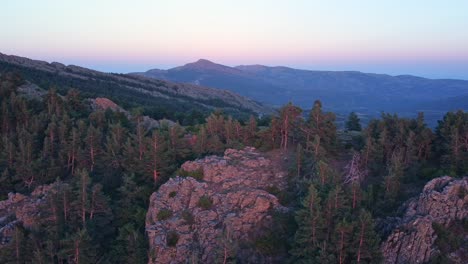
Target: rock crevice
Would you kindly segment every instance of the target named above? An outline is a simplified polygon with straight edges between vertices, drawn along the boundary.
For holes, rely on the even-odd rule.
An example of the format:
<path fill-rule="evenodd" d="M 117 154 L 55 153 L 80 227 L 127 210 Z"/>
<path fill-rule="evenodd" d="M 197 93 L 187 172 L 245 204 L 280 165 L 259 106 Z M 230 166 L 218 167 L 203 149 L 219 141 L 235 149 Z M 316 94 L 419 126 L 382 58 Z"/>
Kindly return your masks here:
<path fill-rule="evenodd" d="M 410 201 L 409 201 L 406 211 L 397 228 L 394 229 L 382 245 L 382 250 L 385 260 L 384 262 L 389 264 L 418 263 L 426 263 L 441 254 L 436 242 L 438 235 L 433 225 L 439 225 L 446 229 L 450 228 L 455 222 L 467 220 L 468 212 L 468 198 L 467 194 L 468 186 L 468 177 L 457 179 L 445 176 L 433 180 L 426 184 L 420 196 Z M 462 263 L 459 255 L 467 256 L 466 249 L 461 248 L 455 252 L 450 252 L 449 257 L 453 263 Z M 466 234 L 464 239 L 466 244 L 467 237 Z"/>
<path fill-rule="evenodd" d="M 269 159 L 265 157 L 253 148 L 246 148 L 242 150 L 227 149 L 223 157 L 209 156 L 199 160 L 184 163 L 181 168 L 185 174 L 198 173 L 203 172 L 203 180 L 197 180 L 191 177 L 176 177 L 171 179 L 156 192 L 152 194 L 146 221 L 146 229 L 148 234 L 150 247 L 150 263 L 184 263 L 195 260 L 201 263 L 215 263 L 227 255 L 239 257 L 245 262 L 253 262 L 257 261 L 248 248 L 243 248 L 238 244 L 250 240 L 263 229 L 268 228 L 272 220 L 271 212 L 288 210 L 279 203 L 275 196 L 267 192 L 268 188 L 284 188 L 286 184 L 286 173 L 280 169 Z"/>

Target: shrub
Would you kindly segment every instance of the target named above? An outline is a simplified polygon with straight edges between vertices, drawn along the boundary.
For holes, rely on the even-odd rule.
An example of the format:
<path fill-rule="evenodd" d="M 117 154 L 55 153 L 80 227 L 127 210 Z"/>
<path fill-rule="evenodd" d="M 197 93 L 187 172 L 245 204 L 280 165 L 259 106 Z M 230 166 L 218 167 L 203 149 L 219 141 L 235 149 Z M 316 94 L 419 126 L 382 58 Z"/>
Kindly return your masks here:
<path fill-rule="evenodd" d="M 277 186 L 273 185 L 272 186 L 268 186 L 266 189 L 267 192 L 273 195 L 277 196 L 281 191 Z"/>
<path fill-rule="evenodd" d="M 161 209 L 158 213 L 157 215 L 157 219 L 160 221 L 166 220 L 167 219 L 171 217 L 172 217 L 172 211 L 168 209 Z"/>
<path fill-rule="evenodd" d="M 166 245 L 169 247 L 174 247 L 176 246 L 179 239 L 179 236 L 177 232 L 173 230 L 172 230 L 170 231 L 169 231 L 166 237 Z"/>
<path fill-rule="evenodd" d="M 259 237 L 255 239 L 254 244 L 255 249 L 261 253 L 265 255 L 273 255 L 277 252 L 279 247 L 281 246 L 281 242 L 277 240 L 278 239 L 271 234 L 267 234 Z"/>
<path fill-rule="evenodd" d="M 177 194 L 177 192 L 175 191 L 173 191 L 169 193 L 169 197 L 172 198 L 174 198 Z"/>
<path fill-rule="evenodd" d="M 199 181 L 202 181 L 204 177 L 204 173 L 202 168 L 199 169 L 194 171 L 186 171 L 181 168 L 177 171 L 177 175 L 181 177 L 191 177 Z"/>
<path fill-rule="evenodd" d="M 268 186 L 266 189 L 267 192 L 277 197 L 279 202 L 283 205 L 288 205 L 292 200 L 291 194 L 286 191 L 283 191 L 278 188 L 278 187 L 274 185 L 272 186 Z"/>
<path fill-rule="evenodd" d="M 452 222 L 450 226 L 446 227 L 440 224 L 434 223 L 433 222 L 432 226 L 437 236 L 435 243 L 442 253 L 449 253 L 454 251 L 458 249 L 462 246 L 463 242 L 463 235 L 459 235 L 466 232 L 468 228 L 467 221 L 463 221 L 456 221 Z"/>
<path fill-rule="evenodd" d="M 289 212 L 285 213 L 273 211 L 271 216 L 273 221 L 270 229 L 264 231 L 260 233 L 256 233 L 253 238 L 252 243 L 253 241 L 252 247 L 258 252 L 263 255 L 270 256 L 277 256 L 285 254 L 291 249 L 289 242 L 290 234 L 293 234 L 297 229 L 295 218 L 293 213 Z"/>
<path fill-rule="evenodd" d="M 186 223 L 190 225 L 194 223 L 195 220 L 193 215 L 190 211 L 186 210 L 182 212 L 182 217 Z"/>
<path fill-rule="evenodd" d="M 211 199 L 207 196 L 205 195 L 200 197 L 198 202 L 197 205 L 201 208 L 205 210 L 207 210 L 211 208 L 213 204 Z"/>

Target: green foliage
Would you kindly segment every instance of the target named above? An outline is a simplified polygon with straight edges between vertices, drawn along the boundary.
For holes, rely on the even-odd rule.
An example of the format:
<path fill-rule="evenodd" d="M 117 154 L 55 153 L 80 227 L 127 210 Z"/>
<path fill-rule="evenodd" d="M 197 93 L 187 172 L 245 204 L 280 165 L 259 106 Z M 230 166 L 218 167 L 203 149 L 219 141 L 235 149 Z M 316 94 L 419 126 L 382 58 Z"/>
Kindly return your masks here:
<path fill-rule="evenodd" d="M 445 115 L 436 128 L 436 133 L 435 146 L 437 161 L 447 174 L 454 176 L 465 176 L 468 172 L 468 147 L 466 146 L 468 141 L 468 113 L 467 113 L 460 110 L 456 112 L 450 112 Z"/>
<path fill-rule="evenodd" d="M 14 226 L 12 231 L 12 240 L 7 243 L 0 248 L 0 263 L 24 263 L 28 260 L 27 256 L 28 256 L 32 249 L 32 241 L 28 240 L 28 231 L 21 226 Z"/>
<path fill-rule="evenodd" d="M 157 219 L 160 221 L 163 221 L 169 219 L 171 216 L 172 218 L 173 212 L 171 210 L 163 208 L 162 210 L 161 208 L 157 215 Z"/>
<path fill-rule="evenodd" d="M 191 171 L 186 171 L 181 168 L 176 172 L 176 176 L 177 175 L 181 177 L 191 177 L 199 181 L 202 181 L 204 177 L 204 173 L 202 168 L 201 168 L 197 170 Z"/>
<path fill-rule="evenodd" d="M 348 119 L 346 123 L 346 130 L 351 131 L 360 131 L 362 130 L 359 117 L 357 115 L 355 112 L 351 112 L 348 117 Z"/>
<path fill-rule="evenodd" d="M 316 262 L 321 263 L 331 261 L 335 261 L 339 258 L 345 263 L 357 260 L 359 258 L 366 263 L 380 259 L 379 244 L 379 240 L 374 228 L 373 220 L 371 214 L 364 210 L 353 209 L 347 201 L 351 200 L 350 194 L 344 191 L 340 184 L 330 183 L 325 184 L 317 183 L 310 185 L 307 196 L 302 200 L 301 207 L 296 214 L 296 220 L 298 227 L 294 239 L 293 247 L 290 252 L 292 256 L 291 261 L 296 263 L 305 263 Z"/>
<path fill-rule="evenodd" d="M 172 230 L 168 232 L 166 238 L 166 245 L 169 247 L 174 247 L 176 246 L 179 239 L 179 236 L 177 232 L 173 230 Z"/>
<path fill-rule="evenodd" d="M 213 203 L 210 197 L 209 197 L 205 195 L 200 197 L 198 203 L 197 201 L 197 206 L 205 210 L 208 210 L 212 208 Z"/>
<path fill-rule="evenodd" d="M 365 144 L 361 150 L 362 164 L 368 171 L 368 176 L 366 182 L 367 189 L 375 194 L 369 201 L 368 207 L 378 216 L 383 216 L 392 214 L 401 203 L 410 197 L 416 195 L 426 180 L 436 176 L 441 176 L 433 165 L 438 163 L 433 160 L 434 136 L 430 128 L 427 127 L 424 121 L 424 117 L 421 112 L 416 119 L 399 118 L 397 115 L 383 114 L 380 120 L 372 120 L 363 132 Z"/>
<path fill-rule="evenodd" d="M 267 230 L 263 232 L 252 235 L 253 245 L 256 253 L 266 256 L 273 257 L 286 255 L 288 251 L 291 247 L 289 239 L 290 234 L 294 232 L 296 228 L 296 224 L 294 220 L 294 216 L 290 212 L 286 213 L 282 212 L 272 212 L 272 226 Z"/>
<path fill-rule="evenodd" d="M 433 223 L 432 226 L 437 236 L 435 243 L 440 250 L 440 258 L 442 259 L 450 253 L 455 251 L 460 248 L 462 248 L 465 242 L 463 237 L 458 234 L 466 234 L 468 231 L 468 221 L 465 219 L 462 220 L 458 220 L 453 222 L 448 226 L 440 225 L 442 224 Z"/>
<path fill-rule="evenodd" d="M 277 186 L 273 185 L 271 186 L 266 187 L 266 191 L 271 194 L 276 196 L 281 204 L 285 206 L 289 205 L 289 204 L 293 198 L 292 198 L 290 193 L 286 190 L 280 190 Z"/>
<path fill-rule="evenodd" d="M 278 241 L 276 237 L 271 233 L 264 235 L 256 238 L 254 242 L 254 246 L 261 254 L 268 255 L 272 255 L 277 252 L 277 250 L 280 246 L 282 243 L 282 241 Z"/>
<path fill-rule="evenodd" d="M 190 211 L 186 210 L 184 210 L 181 215 L 186 224 L 191 225 L 195 222 L 195 219 L 193 215 Z"/>
<path fill-rule="evenodd" d="M 136 228 L 130 223 L 119 228 L 118 236 L 117 236 L 113 250 L 110 257 L 111 263 L 143 263 L 147 262 L 147 250 L 148 246 L 146 237 Z"/>
<path fill-rule="evenodd" d="M 282 191 L 275 185 L 271 185 L 273 186 L 268 186 L 266 189 L 267 192 L 271 194 L 276 196 L 277 195 Z"/>

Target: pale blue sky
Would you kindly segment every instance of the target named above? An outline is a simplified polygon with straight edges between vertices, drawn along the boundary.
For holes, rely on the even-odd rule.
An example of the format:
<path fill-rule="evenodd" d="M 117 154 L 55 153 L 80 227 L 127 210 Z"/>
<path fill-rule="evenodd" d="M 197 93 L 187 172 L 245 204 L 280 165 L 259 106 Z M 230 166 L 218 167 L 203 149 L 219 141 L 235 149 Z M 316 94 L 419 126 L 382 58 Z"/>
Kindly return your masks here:
<path fill-rule="evenodd" d="M 53 0 L 1 0 L 0 52 L 45 60 L 76 64 L 106 71 L 125 72 L 145 70 L 149 68 L 166 68 L 205 58 L 227 65 L 250 64 L 282 65 L 301 68 L 324 70 L 351 70 L 395 74 L 412 74 L 438 78 L 468 78 L 468 1 L 458 0 L 387 0 L 329 0 L 325 1 L 303 0 L 239 0 L 235 1 L 207 0 L 186 1 L 178 0 L 135 0 L 131 1 L 113 0 L 83 0 L 79 1 Z"/>

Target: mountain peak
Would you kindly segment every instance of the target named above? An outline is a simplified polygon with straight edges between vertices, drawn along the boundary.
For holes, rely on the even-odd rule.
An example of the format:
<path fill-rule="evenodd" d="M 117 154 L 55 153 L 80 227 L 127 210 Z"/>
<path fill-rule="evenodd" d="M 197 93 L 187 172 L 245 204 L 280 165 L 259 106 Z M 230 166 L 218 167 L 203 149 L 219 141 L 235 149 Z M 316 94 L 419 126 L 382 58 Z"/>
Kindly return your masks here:
<path fill-rule="evenodd" d="M 209 60 L 205 59 L 202 59 L 202 58 L 193 63 L 200 64 L 215 64 L 215 63 Z"/>
<path fill-rule="evenodd" d="M 231 67 L 216 63 L 206 59 L 200 59 L 195 62 L 189 63 L 179 67 L 174 68 L 174 69 L 179 70 L 187 70 L 206 71 L 211 71 L 228 73 L 234 73 L 238 74 L 239 70 Z"/>
<path fill-rule="evenodd" d="M 184 65 L 183 67 L 188 68 L 192 68 L 207 69 L 211 69 L 216 68 L 223 67 L 223 65 L 217 64 L 209 60 L 205 59 L 200 59 L 195 62 L 189 63 Z"/>

